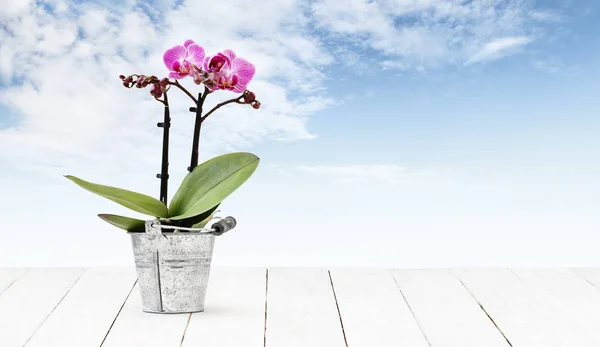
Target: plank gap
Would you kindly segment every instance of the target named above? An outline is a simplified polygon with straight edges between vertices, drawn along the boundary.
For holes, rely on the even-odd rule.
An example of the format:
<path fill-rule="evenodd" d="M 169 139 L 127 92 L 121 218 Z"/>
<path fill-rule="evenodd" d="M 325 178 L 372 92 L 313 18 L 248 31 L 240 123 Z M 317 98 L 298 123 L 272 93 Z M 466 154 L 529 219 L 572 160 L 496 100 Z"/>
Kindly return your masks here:
<path fill-rule="evenodd" d="M 134 282 L 134 283 L 126 297 L 124 301 L 112 322 L 99 347 L 103 346 L 109 334 L 120 314 L 122 310 L 129 298 L 131 294 L 137 283 L 137 278 Z"/>
<path fill-rule="evenodd" d="M 0 296 L 5 292 L 15 283 L 22 277 L 30 270 L 30 268 L 26 268 L 22 273 L 17 276 L 14 280 L 10 282 L 8 286 L 1 291 L 0 292 Z"/>
<path fill-rule="evenodd" d="M 398 289 L 412 316 L 424 337 L 427 343 L 430 347 L 432 346 L 425 332 L 422 327 L 413 310 L 402 290 L 400 287 L 400 285 L 393 274 L 392 270 L 390 269 L 388 270 L 393 279 L 395 284 Z"/>
<path fill-rule="evenodd" d="M 475 296 L 462 280 L 462 279 L 453 272 L 450 270 L 453 275 L 455 276 L 465 289 L 475 301 L 488 318 L 506 341 L 507 342 L 509 346 L 513 347 L 512 343 L 510 341 L 491 316 L 484 307 Z M 517 274 L 511 271 L 510 271 L 512 274 L 516 276 L 519 280 L 523 281 Z"/>
<path fill-rule="evenodd" d="M 598 290 L 600 290 L 600 287 L 599 287 L 595 284 L 582 275 L 578 273 L 578 272 L 571 268 L 569 268 L 569 271 L 573 273 L 577 276 L 582 279 L 593 287 Z"/>
<path fill-rule="evenodd" d="M 59 301 L 52 309 L 49 313 L 42 321 L 27 340 L 26 341 L 23 346 L 25 347 L 33 337 L 38 332 L 41 327 L 48 319 L 65 298 L 87 270 L 86 268 L 68 289 L 64 295 L 63 295 Z"/>
<path fill-rule="evenodd" d="M 328 270 L 328 273 L 334 298 L 336 304 L 336 308 L 338 313 L 339 318 L 345 345 L 348 347 L 348 344 L 342 318 L 336 293 L 331 274 L 331 271 Z"/>
<path fill-rule="evenodd" d="M 266 280 L 266 267 L 248 267 L 244 268 L 230 267 L 216 267 L 211 269 L 210 280 L 206 296 L 205 312 L 192 314 L 182 347 L 216 347 L 229 346 L 264 347 Z M 179 339 L 174 346 L 179 346 Z"/>
<path fill-rule="evenodd" d="M 181 341 L 180 343 L 180 347 L 182 347 L 185 339 L 185 335 L 189 326 L 192 315 L 192 313 L 190 313 L 188 319 L 188 320 L 184 329 Z"/>
<path fill-rule="evenodd" d="M 515 272 L 510 268 L 506 268 L 506 269 L 519 279 L 521 282 L 525 283 L 525 280 L 521 277 Z"/>
<path fill-rule="evenodd" d="M 267 319 L 268 299 L 268 275 L 269 271 L 267 267 L 266 269 L 265 278 L 265 303 L 264 307 L 265 311 L 264 320 L 264 331 L 263 346 L 266 347 L 267 329 Z"/>

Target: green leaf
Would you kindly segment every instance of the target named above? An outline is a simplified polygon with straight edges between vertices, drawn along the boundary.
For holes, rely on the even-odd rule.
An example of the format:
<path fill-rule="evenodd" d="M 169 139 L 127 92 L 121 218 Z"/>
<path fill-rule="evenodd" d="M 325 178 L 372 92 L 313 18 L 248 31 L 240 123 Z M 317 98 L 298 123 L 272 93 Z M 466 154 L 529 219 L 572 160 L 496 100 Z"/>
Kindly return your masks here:
<path fill-rule="evenodd" d="M 211 219 L 214 213 L 220 204 L 218 204 L 207 211 L 195 216 L 189 218 L 173 221 L 174 225 L 185 227 L 203 227 L 197 225 L 203 223 L 205 224 Z"/>
<path fill-rule="evenodd" d="M 214 215 L 214 213 L 212 213 L 203 220 L 197 223 L 192 225 L 191 227 L 194 228 L 204 228 L 212 219 Z"/>
<path fill-rule="evenodd" d="M 109 214 L 99 214 L 98 216 L 105 221 L 117 227 L 125 230 L 129 232 L 145 232 L 145 221 L 127 217 L 117 215 Z"/>
<path fill-rule="evenodd" d="M 168 217 L 167 208 L 163 203 L 156 199 L 146 195 L 118 188 L 96 184 L 82 180 L 74 176 L 66 175 L 65 177 L 85 189 L 91 192 L 113 201 L 137 212 L 156 217 Z"/>
<path fill-rule="evenodd" d="M 238 188 L 253 174 L 257 167 L 259 162 L 259 158 L 253 154 L 241 152 L 222 155 L 211 159 L 199 165 L 191 172 L 187 174 L 178 190 L 174 196 L 169 207 L 169 219 L 174 220 L 178 220 L 187 218 L 198 215 L 208 210 L 221 202 Z"/>

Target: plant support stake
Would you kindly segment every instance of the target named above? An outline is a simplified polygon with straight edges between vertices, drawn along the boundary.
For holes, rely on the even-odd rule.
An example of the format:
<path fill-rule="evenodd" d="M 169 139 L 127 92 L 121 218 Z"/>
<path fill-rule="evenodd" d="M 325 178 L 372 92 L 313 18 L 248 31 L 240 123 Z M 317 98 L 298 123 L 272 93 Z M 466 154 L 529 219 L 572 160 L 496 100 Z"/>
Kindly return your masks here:
<path fill-rule="evenodd" d="M 168 165 L 169 143 L 170 115 L 170 111 L 168 101 L 167 93 L 165 91 L 164 96 L 164 121 L 156 125 L 163 128 L 163 135 L 162 158 L 161 173 L 156 176 L 161 179 L 160 192 L 160 201 L 167 205 L 168 179 L 169 178 L 168 171 Z"/>
<path fill-rule="evenodd" d="M 202 118 L 202 108 L 206 97 L 209 92 L 208 88 L 205 88 L 204 93 L 199 93 L 198 97 L 198 101 L 195 107 L 189 108 L 190 112 L 195 112 L 196 116 L 195 123 L 193 139 L 192 150 L 190 165 L 187 170 L 190 172 L 198 165 L 199 138 L 200 136 L 201 127 L 203 119 Z"/>

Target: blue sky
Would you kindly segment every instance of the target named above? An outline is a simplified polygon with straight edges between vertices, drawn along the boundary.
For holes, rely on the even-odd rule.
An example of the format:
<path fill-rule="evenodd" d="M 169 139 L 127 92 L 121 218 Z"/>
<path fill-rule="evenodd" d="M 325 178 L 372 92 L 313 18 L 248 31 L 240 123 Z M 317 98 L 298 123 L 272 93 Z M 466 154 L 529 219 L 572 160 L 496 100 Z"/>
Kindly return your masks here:
<path fill-rule="evenodd" d="M 223 204 L 223 212 L 239 218 L 238 234 L 221 238 L 217 264 L 284 265 L 445 266 L 476 265 L 599 265 L 593 245 L 598 243 L 600 192 L 598 89 L 600 79 L 599 4 L 593 1 L 477 1 L 357 0 L 271 1 L 268 12 L 242 1 L 227 1 L 207 13 L 205 1 L 155 1 L 151 7 L 163 9 L 151 13 L 146 2 L 126 1 L 118 6 L 98 2 L 22 1 L 0 8 L 0 82 L 0 187 L 4 192 L 0 206 L 8 226 L 0 234 L 0 264 L 130 264 L 127 236 L 96 218 L 97 213 L 129 213 L 71 185 L 61 175 L 74 174 L 88 180 L 157 195 L 161 135 L 155 125 L 163 111 L 144 91 L 123 89 L 116 76 L 140 71 L 166 76 L 161 60 L 162 51 L 191 37 L 209 52 L 230 48 L 255 63 L 258 72 L 250 86 L 264 105 L 259 111 L 233 106 L 213 115 L 202 132 L 201 159 L 234 150 L 255 152 L 262 160 L 257 174 Z M 173 95 L 174 120 L 171 150 L 171 195 L 184 174 L 190 154 L 192 118 L 185 97 Z M 224 92 L 210 96 L 212 105 L 231 96 Z M 115 253 L 108 258 L 97 245 L 109 246 Z"/>

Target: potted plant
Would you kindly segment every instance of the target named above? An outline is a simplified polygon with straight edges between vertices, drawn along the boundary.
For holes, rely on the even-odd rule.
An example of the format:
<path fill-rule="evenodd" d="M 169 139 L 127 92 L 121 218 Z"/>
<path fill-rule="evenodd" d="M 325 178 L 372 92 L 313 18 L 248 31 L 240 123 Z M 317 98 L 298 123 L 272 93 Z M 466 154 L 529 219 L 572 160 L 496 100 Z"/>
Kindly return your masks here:
<path fill-rule="evenodd" d="M 253 154 L 241 152 L 221 155 L 198 165 L 198 149 L 201 126 L 211 114 L 221 107 L 232 103 L 247 104 L 258 110 L 260 103 L 253 92 L 245 89 L 255 74 L 255 67 L 245 59 L 236 56 L 233 51 L 227 50 L 207 57 L 203 48 L 188 39 L 184 44 L 172 47 L 164 53 L 163 60 L 170 73 L 164 78 L 136 74 L 119 76 L 125 87 L 150 88 L 150 94 L 164 106 L 164 120 L 157 125 L 163 128 L 162 162 L 160 177 L 160 199 L 123 189 L 91 183 L 70 175 L 64 176 L 86 190 L 113 201 L 132 210 L 153 217 L 147 221 L 110 214 L 98 214 L 101 219 L 119 228 L 126 230 L 131 238 L 143 308 L 145 312 L 166 313 L 186 313 L 203 311 L 215 237 L 235 227 L 236 222 L 233 217 L 227 217 L 207 226 L 215 218 L 214 214 L 220 203 L 240 186 L 253 174 L 259 164 L 259 158 Z M 169 205 L 167 199 L 169 130 L 171 122 L 168 95 L 173 86 L 185 93 L 195 104 L 189 110 L 195 114 L 191 160 L 187 173 Z M 208 95 L 219 90 L 230 91 L 239 94 L 234 98 L 218 104 L 203 115 L 203 105 Z M 204 90 L 195 97 L 178 80 L 191 77 L 195 84 L 204 86 Z"/>

